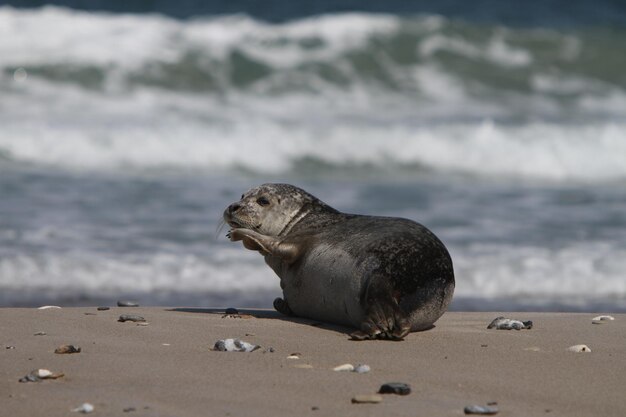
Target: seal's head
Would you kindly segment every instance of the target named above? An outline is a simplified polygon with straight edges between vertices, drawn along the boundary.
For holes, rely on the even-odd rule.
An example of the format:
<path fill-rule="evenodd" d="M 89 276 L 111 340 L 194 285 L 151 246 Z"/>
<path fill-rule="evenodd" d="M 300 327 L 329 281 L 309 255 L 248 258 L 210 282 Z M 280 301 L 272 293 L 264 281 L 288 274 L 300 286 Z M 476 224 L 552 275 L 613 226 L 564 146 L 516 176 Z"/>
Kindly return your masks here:
<path fill-rule="evenodd" d="M 274 184 L 270 183 L 251 189 L 241 196 L 241 200 L 230 205 L 224 212 L 224 221 L 234 228 L 243 228 L 250 229 L 267 236 L 280 236 L 285 234 L 302 218 L 312 211 L 336 211 L 312 195 L 297 187 L 287 184 Z"/>

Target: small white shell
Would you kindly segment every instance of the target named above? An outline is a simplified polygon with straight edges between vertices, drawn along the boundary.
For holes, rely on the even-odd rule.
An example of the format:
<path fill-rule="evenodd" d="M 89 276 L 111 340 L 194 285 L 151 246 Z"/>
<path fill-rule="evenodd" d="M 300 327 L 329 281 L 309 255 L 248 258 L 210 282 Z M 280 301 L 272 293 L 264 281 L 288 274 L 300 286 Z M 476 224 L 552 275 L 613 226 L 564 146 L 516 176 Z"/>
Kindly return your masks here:
<path fill-rule="evenodd" d="M 45 306 L 38 307 L 38 310 L 57 309 L 61 309 L 62 308 L 58 306 L 48 305 L 47 305 Z"/>
<path fill-rule="evenodd" d="M 592 321 L 593 324 L 604 324 L 610 321 L 616 320 L 614 318 L 614 317 L 607 315 L 602 315 L 593 318 Z"/>
<path fill-rule="evenodd" d="M 580 345 L 574 345 L 568 348 L 567 350 L 573 352 L 579 353 L 584 352 L 591 352 L 591 350 L 588 346 L 583 344 L 578 344 Z"/>
<path fill-rule="evenodd" d="M 288 356 L 287 355 L 287 359 L 300 359 L 300 356 L 297 354 L 292 354 Z"/>
<path fill-rule="evenodd" d="M 80 406 L 71 410 L 73 412 L 90 413 L 94 411 L 94 407 L 92 404 L 88 403 L 85 403 Z"/>
<path fill-rule="evenodd" d="M 38 369 L 34 374 L 38 377 L 44 379 L 49 377 L 52 376 L 52 372 L 50 370 L 44 369 Z"/>
<path fill-rule="evenodd" d="M 342 364 L 333 368 L 333 371 L 341 372 L 345 371 L 350 372 L 354 371 L 355 367 L 351 364 Z"/>

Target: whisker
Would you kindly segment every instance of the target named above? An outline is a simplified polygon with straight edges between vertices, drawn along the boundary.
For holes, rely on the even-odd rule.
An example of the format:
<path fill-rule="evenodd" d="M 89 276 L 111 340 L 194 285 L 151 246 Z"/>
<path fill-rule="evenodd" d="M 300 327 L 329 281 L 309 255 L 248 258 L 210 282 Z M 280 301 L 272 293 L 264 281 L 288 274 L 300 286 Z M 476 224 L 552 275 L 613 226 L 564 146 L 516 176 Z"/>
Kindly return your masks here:
<path fill-rule="evenodd" d="M 217 240 L 219 239 L 220 235 L 222 232 L 226 223 L 222 217 L 218 223 L 217 227 L 216 228 L 214 239 Z"/>

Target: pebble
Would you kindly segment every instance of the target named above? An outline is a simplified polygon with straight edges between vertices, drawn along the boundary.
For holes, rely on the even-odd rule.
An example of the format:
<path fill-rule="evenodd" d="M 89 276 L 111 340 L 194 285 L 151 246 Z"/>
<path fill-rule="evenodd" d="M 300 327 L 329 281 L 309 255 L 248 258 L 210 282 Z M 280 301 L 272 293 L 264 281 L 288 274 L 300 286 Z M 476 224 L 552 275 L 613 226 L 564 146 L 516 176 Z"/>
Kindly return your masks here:
<path fill-rule="evenodd" d="M 57 309 L 61 309 L 61 307 L 59 306 L 48 305 L 44 306 L 38 307 L 38 310 Z"/>
<path fill-rule="evenodd" d="M 81 352 L 81 348 L 73 345 L 63 345 L 55 349 L 54 353 L 59 354 L 66 354 L 79 353 Z"/>
<path fill-rule="evenodd" d="M 500 411 L 497 407 L 493 406 L 489 406 L 469 405 L 471 406 L 467 406 L 463 409 L 465 414 L 490 415 L 494 415 L 496 414 Z"/>
<path fill-rule="evenodd" d="M 260 348 L 260 346 L 249 343 L 238 339 L 233 339 L 231 338 L 229 339 L 218 340 L 214 345 L 213 351 L 243 352 L 251 352 Z"/>
<path fill-rule="evenodd" d="M 381 386 L 378 392 L 381 394 L 389 394 L 406 395 L 410 394 L 411 390 L 410 385 L 403 383 L 393 382 L 391 383 L 386 383 Z"/>
<path fill-rule="evenodd" d="M 110 307 L 102 306 L 101 307 L 97 307 L 97 310 L 100 311 L 105 311 L 110 310 Z"/>
<path fill-rule="evenodd" d="M 351 399 L 352 403 L 379 403 L 383 400 L 382 396 L 374 394 L 368 394 L 364 395 L 357 395 Z"/>
<path fill-rule="evenodd" d="M 583 344 L 578 344 L 580 345 L 576 345 L 570 346 L 567 350 L 569 351 L 578 353 L 587 352 L 591 352 L 591 350 L 588 346 Z"/>
<path fill-rule="evenodd" d="M 225 310 L 225 314 L 230 315 L 238 315 L 239 313 L 239 312 L 236 308 L 232 308 L 226 308 Z"/>
<path fill-rule="evenodd" d="M 360 373 L 368 373 L 371 369 L 369 365 L 363 364 L 359 364 L 355 367 L 353 372 Z"/>
<path fill-rule="evenodd" d="M 351 372 L 355 370 L 354 366 L 351 364 L 344 364 L 342 365 L 336 366 L 334 369 L 333 367 L 333 371 L 342 372 Z"/>
<path fill-rule="evenodd" d="M 72 412 L 76 412 L 85 413 L 85 414 L 90 413 L 94 411 L 94 407 L 92 404 L 88 403 L 85 403 L 80 406 L 71 410 Z"/>
<path fill-rule="evenodd" d="M 532 321 L 522 321 L 513 319 L 509 319 L 501 316 L 493 320 L 487 327 L 487 329 L 496 328 L 496 329 L 509 330 L 513 329 L 517 330 L 526 329 L 531 329 L 533 325 Z"/>
<path fill-rule="evenodd" d="M 145 318 L 142 317 L 137 315 L 127 314 L 120 315 L 120 316 L 118 320 L 120 322 L 132 321 L 133 322 L 146 322 Z"/>
<path fill-rule="evenodd" d="M 301 353 L 291 353 L 288 357 L 287 355 L 287 359 L 300 359 Z"/>
<path fill-rule="evenodd" d="M 611 321 L 615 320 L 614 317 L 607 315 L 603 315 L 592 318 L 592 322 L 594 324 L 605 324 Z"/>
<path fill-rule="evenodd" d="M 33 334 L 36 336 L 40 336 L 47 335 L 47 333 L 45 332 L 41 331 Z"/>
<path fill-rule="evenodd" d="M 126 407 L 128 408 L 124 408 L 123 411 L 123 412 L 127 413 L 125 412 L 132 412 L 136 411 L 136 408 L 134 407 Z"/>
<path fill-rule="evenodd" d="M 65 375 L 62 373 L 54 373 L 46 369 L 38 369 L 32 371 L 27 375 L 18 380 L 22 383 L 27 382 L 38 382 L 44 379 L 55 379 L 63 377 Z"/>
<path fill-rule="evenodd" d="M 124 300 L 118 300 L 117 302 L 117 306 L 120 307 L 139 307 L 139 305 L 138 303 L 134 301 Z"/>

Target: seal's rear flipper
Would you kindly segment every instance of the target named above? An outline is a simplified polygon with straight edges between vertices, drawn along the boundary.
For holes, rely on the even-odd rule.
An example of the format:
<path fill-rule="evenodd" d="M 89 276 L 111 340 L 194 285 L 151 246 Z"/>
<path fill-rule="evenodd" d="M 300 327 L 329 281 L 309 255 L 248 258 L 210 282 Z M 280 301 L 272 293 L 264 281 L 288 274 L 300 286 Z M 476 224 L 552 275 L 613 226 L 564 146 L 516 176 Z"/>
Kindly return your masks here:
<path fill-rule="evenodd" d="M 391 284 L 384 274 L 373 272 L 369 278 L 364 292 L 361 297 L 361 303 L 364 307 L 366 316 L 360 326 L 360 330 L 352 333 L 351 338 L 355 340 L 377 339 L 402 340 L 411 331 L 411 325 L 406 315 L 399 306 L 397 299 L 393 296 L 393 292 Z"/>

